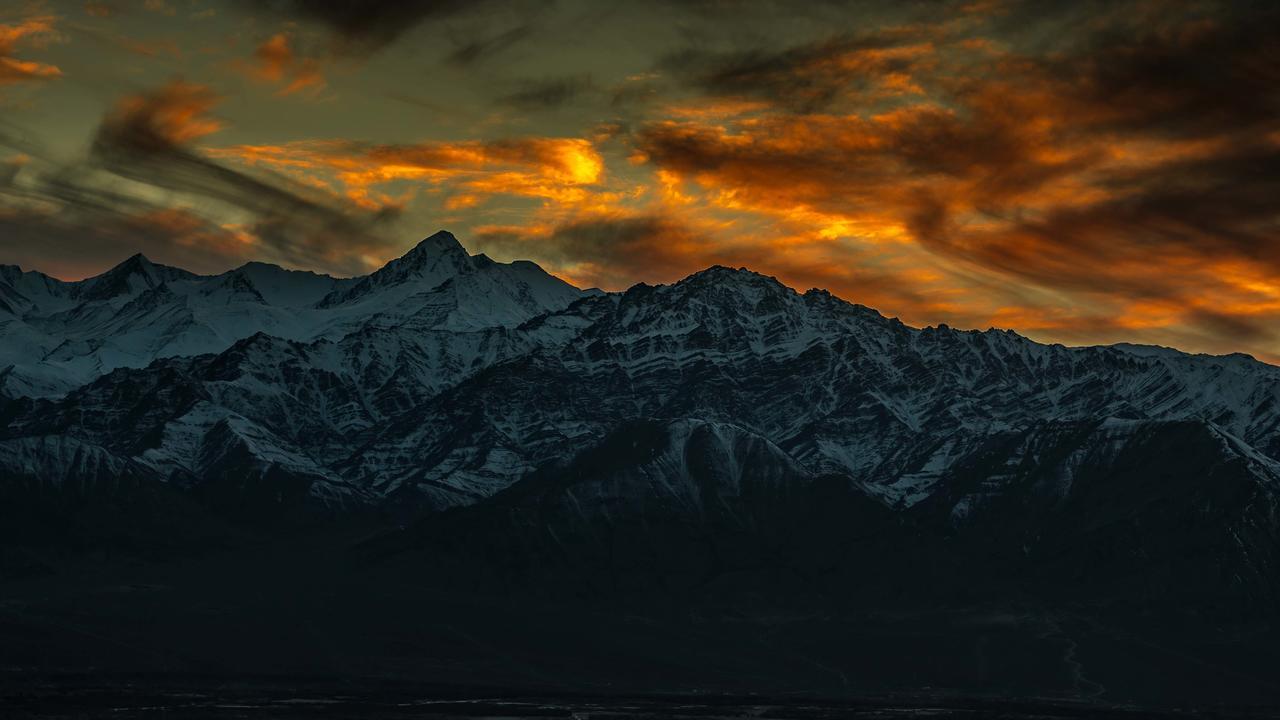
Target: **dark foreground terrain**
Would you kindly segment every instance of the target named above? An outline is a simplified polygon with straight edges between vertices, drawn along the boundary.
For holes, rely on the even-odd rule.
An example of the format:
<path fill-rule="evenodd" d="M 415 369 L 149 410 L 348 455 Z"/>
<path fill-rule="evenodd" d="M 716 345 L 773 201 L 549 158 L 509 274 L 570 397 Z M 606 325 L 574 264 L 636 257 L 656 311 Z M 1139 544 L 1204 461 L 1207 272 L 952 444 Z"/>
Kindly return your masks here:
<path fill-rule="evenodd" d="M 909 717 L 1032 720 L 1178 718 L 1201 716 L 1197 711 L 1183 708 L 1164 710 L 1043 699 L 1011 700 L 919 694 L 839 700 L 798 697 L 675 695 L 626 696 L 588 695 L 547 696 L 488 689 L 379 687 L 375 689 L 350 687 L 340 680 L 301 679 L 288 683 L 254 678 L 230 682 L 198 678 L 169 678 L 163 688 L 152 685 L 148 678 L 122 677 L 105 686 L 70 685 L 67 678 L 41 685 L 33 691 L 5 696 L 7 717 L 73 718 L 99 715 L 120 718 L 180 717 L 185 718 L 477 718 L 664 718 L 671 719 L 764 718 L 818 720 L 845 718 L 880 720 Z M 1273 717 L 1264 711 L 1216 710 L 1208 716 L 1227 719 Z"/>
<path fill-rule="evenodd" d="M 502 541 L 469 556 L 487 571 L 469 574 L 435 560 L 417 532 L 394 531 L 358 523 L 275 538 L 245 532 L 214 547 L 162 557 L 158 550 L 6 549 L 9 574 L 0 587 L 0 685 L 6 717 L 448 717 L 905 717 L 1141 717 L 1209 712 L 1221 717 L 1264 717 L 1280 703 L 1280 634 L 1263 618 L 1216 625 L 1160 607 L 1148 613 L 1080 599 L 1049 603 L 1033 583 L 1012 581 L 940 602 L 937 595 L 905 584 L 911 573 L 896 573 L 897 594 L 866 582 L 864 599 L 836 585 L 826 597 L 798 597 L 801 580 L 770 568 L 681 585 L 680 577 L 646 574 L 654 588 L 624 595 L 594 592 L 586 575 L 559 575 L 565 567 L 540 559 L 545 582 L 533 582 L 513 566 L 525 560 Z M 507 567 L 486 553 L 509 552 Z M 480 537 L 463 535 L 458 543 L 481 543 Z"/>
<path fill-rule="evenodd" d="M 1194 424 L 1173 424 L 1128 445 L 1117 461 L 1076 461 L 1071 496 L 1049 503 L 1024 494 L 993 495 L 979 512 L 956 521 L 953 499 L 920 503 L 907 511 L 885 507 L 839 478 L 806 478 L 766 443 L 707 424 L 633 422 L 566 464 L 546 467 L 482 503 L 399 520 L 379 514 L 329 516 L 253 494 L 202 495 L 161 483 L 113 481 L 57 489 L 11 482 L 0 510 L 0 664 L 5 712 L 12 716 L 119 717 L 162 711 L 178 717 L 248 716 L 598 715 L 840 717 L 864 710 L 871 718 L 940 712 L 942 717 L 1084 717 L 1172 715 L 1265 716 L 1280 707 L 1280 634 L 1277 630 L 1274 504 L 1248 464 L 1222 454 L 1222 445 Z M 954 470 L 957 493 L 991 474 L 980 466 Z"/>

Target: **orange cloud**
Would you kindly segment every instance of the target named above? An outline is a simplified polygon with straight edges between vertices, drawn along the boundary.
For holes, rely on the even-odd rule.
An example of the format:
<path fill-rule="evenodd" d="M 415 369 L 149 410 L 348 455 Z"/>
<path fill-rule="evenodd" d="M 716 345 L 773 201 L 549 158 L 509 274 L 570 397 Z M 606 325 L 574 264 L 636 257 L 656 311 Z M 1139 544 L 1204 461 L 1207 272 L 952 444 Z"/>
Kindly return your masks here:
<path fill-rule="evenodd" d="M 624 218 L 630 252 L 621 265 L 642 276 L 702 262 L 751 260 L 798 287 L 813 282 L 921 324 L 940 320 L 967 326 L 1013 325 L 1048 340 L 1095 341 L 1141 338 L 1207 350 L 1251 349 L 1260 356 L 1276 357 L 1280 250 L 1274 238 L 1280 210 L 1280 148 L 1275 144 L 1274 91 L 1264 80 L 1280 71 L 1266 35 L 1255 27 L 1206 24 L 1159 17 L 1136 31 L 1144 42 L 1087 44 L 1076 54 L 1020 56 L 983 38 L 914 31 L 894 39 L 829 42 L 769 55 L 691 56 L 692 84 L 708 93 L 638 126 L 626 137 L 632 162 L 651 169 L 662 207 L 645 210 L 681 228 L 716 218 L 733 225 L 680 241 L 675 257 L 665 239 L 673 233 Z M 604 251 L 580 240 L 583 233 L 618 234 L 616 227 L 576 221 L 538 233 L 525 233 L 525 247 L 552 257 L 564 247 L 567 272 L 609 281 L 609 273 L 571 257 Z M 492 235 L 509 246 L 518 232 Z"/>
<path fill-rule="evenodd" d="M 917 267 L 898 263 L 883 251 L 849 246 L 774 224 L 745 226 L 735 219 L 723 219 L 695 209 L 673 207 L 660 204 L 639 208 L 590 209 L 550 222 L 534 222 L 517 225 L 482 225 L 473 229 L 476 245 L 486 252 L 501 258 L 531 258 L 575 284 L 621 291 L 637 281 L 654 283 L 671 282 L 712 265 L 743 266 L 777 276 L 782 282 L 800 289 L 821 287 L 861 302 L 888 307 L 910 307 L 937 312 L 945 305 L 920 293 L 939 279 Z"/>
<path fill-rule="evenodd" d="M 254 62 L 246 68 L 250 76 L 266 83 L 282 85 L 276 94 L 288 95 L 304 91 L 314 93 L 324 88 L 327 83 L 316 58 L 300 57 L 293 45 L 292 35 L 282 32 L 272 36 L 258 46 L 254 52 Z"/>
<path fill-rule="evenodd" d="M 105 18 L 114 16 L 119 10 L 112 4 L 98 0 L 86 0 L 84 7 L 85 13 L 93 17 Z"/>
<path fill-rule="evenodd" d="M 218 131 L 224 127 L 224 123 L 209 114 L 218 101 L 218 96 L 207 86 L 178 79 L 171 82 L 154 91 L 128 96 L 120 100 L 104 122 L 104 131 L 121 136 L 130 143 L 145 146 L 181 146 Z"/>
<path fill-rule="evenodd" d="M 43 80 L 62 76 L 62 70 L 54 65 L 13 57 L 18 45 L 24 43 L 40 48 L 57 37 L 55 26 L 56 18 L 52 16 L 28 17 L 16 24 L 0 24 L 0 85 Z"/>
<path fill-rule="evenodd" d="M 303 141 L 283 145 L 239 146 L 209 150 L 211 156 L 269 168 L 331 187 L 339 184 L 349 196 L 368 200 L 374 188 L 399 183 L 425 183 L 430 186 L 448 185 L 461 200 L 451 200 L 453 208 L 478 205 L 485 196 L 510 195 L 567 203 L 584 202 L 591 194 L 586 188 L 599 182 L 604 172 L 603 160 L 588 139 L 539 137 L 482 142 L 428 143 L 413 145 L 370 145 L 346 141 Z"/>
<path fill-rule="evenodd" d="M 482 200 L 481 196 L 470 194 L 460 194 L 451 196 L 443 203 L 446 210 L 459 210 L 474 207 L 479 204 Z"/>

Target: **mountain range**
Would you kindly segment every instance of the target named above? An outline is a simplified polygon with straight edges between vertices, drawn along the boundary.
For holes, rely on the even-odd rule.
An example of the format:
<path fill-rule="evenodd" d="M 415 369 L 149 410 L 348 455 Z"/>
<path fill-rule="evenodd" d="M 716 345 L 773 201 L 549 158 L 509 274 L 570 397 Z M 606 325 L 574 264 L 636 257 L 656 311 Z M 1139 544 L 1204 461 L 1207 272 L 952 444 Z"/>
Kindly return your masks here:
<path fill-rule="evenodd" d="M 1172 421 L 1195 422 L 1268 474 L 1280 452 L 1280 369 L 1241 355 L 1214 357 L 1136 345 L 1077 348 L 1039 344 L 1008 331 L 957 331 L 944 325 L 919 330 L 819 290 L 797 293 L 771 277 L 717 266 L 666 286 L 638 285 L 620 294 L 579 290 L 525 261 L 505 264 L 467 253 L 453 236 L 442 231 L 368 277 L 337 279 L 254 262 L 218 276 L 199 276 L 135 256 L 100 276 L 71 284 L 6 265 L 0 271 L 3 394 L 8 402 L 3 440 L 4 472 L 54 483 L 125 465 L 160 480 L 190 487 L 232 474 L 294 478 L 318 504 L 383 503 L 411 495 L 432 508 L 470 504 L 494 494 L 545 464 L 586 450 L 625 420 L 648 418 L 720 422 L 773 444 L 780 456 L 811 473 L 839 474 L 883 504 L 904 509 L 952 488 L 947 475 L 996 443 L 1008 445 L 1007 470 L 990 480 L 995 494 L 1035 461 L 1039 436 L 1067 423 L 1092 427 L 1094 445 L 1120 445 L 1129 434 Z M 1073 462 L 1065 462 L 1051 491 L 1070 491 Z"/>
<path fill-rule="evenodd" d="M 10 543 L 70 523 L 91 543 L 127 536 L 134 545 L 161 543 L 209 524 L 257 528 L 370 516 L 390 531 L 358 544 L 359 557 L 400 565 L 487 597 L 519 587 L 532 596 L 594 598 L 651 608 L 676 603 L 739 613 L 746 606 L 829 608 L 963 603 L 1028 596 L 1039 601 L 1100 603 L 1108 612 L 1189 614 L 1204 622 L 1266 622 L 1280 616 L 1280 369 L 1243 355 L 1211 356 L 1141 345 L 1078 347 L 1040 344 L 1010 331 L 915 328 L 817 289 L 801 293 L 764 274 L 715 266 L 668 285 L 639 284 L 623 292 L 580 290 L 528 262 L 501 263 L 470 253 L 443 231 L 368 276 L 338 279 L 254 262 L 215 277 L 198 275 L 134 256 L 102 275 L 73 283 L 0 265 L 0 491 Z"/>

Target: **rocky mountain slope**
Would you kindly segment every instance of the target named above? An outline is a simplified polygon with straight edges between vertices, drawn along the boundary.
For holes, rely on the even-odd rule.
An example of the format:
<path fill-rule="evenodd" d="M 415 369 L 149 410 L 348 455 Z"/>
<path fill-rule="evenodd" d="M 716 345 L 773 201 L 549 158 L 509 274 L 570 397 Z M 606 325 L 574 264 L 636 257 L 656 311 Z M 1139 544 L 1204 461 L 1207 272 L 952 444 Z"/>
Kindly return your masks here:
<path fill-rule="evenodd" d="M 1064 423 L 1194 421 L 1222 438 L 1223 453 L 1249 458 L 1267 488 L 1280 443 L 1280 369 L 1242 356 L 1197 356 L 1142 346 L 1073 348 L 1036 343 L 1008 331 L 958 331 L 945 326 L 917 329 L 819 290 L 797 293 L 769 276 L 716 266 L 668 286 L 639 285 L 621 293 L 581 292 L 526 262 L 502 264 L 467 254 L 452 236 L 441 232 L 368 277 L 340 280 L 255 264 L 215 277 L 200 277 L 134 257 L 104 275 L 72 284 L 7 267 L 4 272 L 5 402 L 0 461 L 9 476 L 63 477 L 123 466 L 182 487 L 270 482 L 305 489 L 287 495 L 324 508 L 387 504 L 426 509 L 472 504 L 593 445 L 625 422 L 640 419 L 715 423 L 761 437 L 804 473 L 838 476 L 882 505 L 902 509 L 955 493 L 957 470 L 986 462 L 993 448 Z M 1044 465 L 1043 441 L 1024 439 L 986 481 L 998 487 L 1020 467 Z M 1079 453 L 1117 448 L 1117 434 L 1098 432 Z M 1064 460 L 1056 479 L 1036 486 L 1070 486 L 1075 460 Z M 955 497 L 954 515 L 962 518 L 978 496 Z"/>

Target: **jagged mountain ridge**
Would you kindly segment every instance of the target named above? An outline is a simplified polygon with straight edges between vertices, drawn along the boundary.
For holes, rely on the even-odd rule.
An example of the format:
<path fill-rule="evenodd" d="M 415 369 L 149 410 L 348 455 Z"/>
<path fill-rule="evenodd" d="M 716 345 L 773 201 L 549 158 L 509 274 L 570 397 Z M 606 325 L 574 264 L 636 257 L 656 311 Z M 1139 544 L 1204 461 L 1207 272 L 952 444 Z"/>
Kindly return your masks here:
<path fill-rule="evenodd" d="M 11 396 L 57 397 L 116 368 L 144 367 L 156 359 L 221 352 L 258 331 L 289 340 L 340 339 L 367 326 L 397 327 L 409 323 L 422 330 L 438 327 L 464 332 L 494 326 L 511 326 L 575 300 L 584 293 L 527 262 L 506 264 L 467 254 L 454 236 L 444 231 L 428 238 L 404 256 L 369 276 L 339 279 L 256 262 L 210 277 L 156 264 L 137 254 L 101 275 L 78 282 L 64 282 L 13 266 L 0 266 L 0 332 L 8 341 L 0 352 L 0 391 Z"/>
<path fill-rule="evenodd" d="M 76 301 L 80 292 L 6 268 L 5 283 L 33 306 L 57 311 L 8 319 L 4 335 L 20 347 L 37 331 L 49 336 L 54 316 L 105 329 L 117 341 L 162 319 L 192 317 L 191 297 L 215 298 L 256 332 L 203 355 L 178 351 L 228 334 L 202 335 L 190 328 L 215 329 L 208 320 L 169 334 L 147 367 L 117 367 L 59 397 L 16 397 L 5 406 L 0 461 L 6 474 L 76 474 L 65 448 L 92 448 L 93 467 L 124 467 L 182 487 L 252 487 L 255 481 L 298 489 L 284 495 L 331 508 L 378 504 L 432 508 L 473 504 L 589 449 L 624 423 L 638 419 L 713 423 L 762 438 L 806 476 L 835 475 L 883 505 L 904 508 L 949 496 L 954 511 L 978 500 L 948 494 L 1006 438 L 1057 423 L 1194 421 L 1230 440 L 1223 455 L 1272 459 L 1280 449 L 1280 369 L 1240 356 L 1209 357 L 1135 346 L 1076 348 L 1039 344 L 1010 332 L 911 327 L 817 289 L 801 294 L 764 275 L 717 266 L 665 287 L 638 285 L 623 293 L 583 293 L 525 263 L 502 264 L 467 254 L 451 235 L 438 234 L 370 276 L 347 282 L 302 273 L 297 283 L 263 281 L 286 272 L 253 265 L 203 281 L 130 259 L 146 277 L 107 304 Z M 111 344 L 68 337 L 46 356 L 67 364 L 104 357 Z M 1258 473 L 1260 487 L 1273 494 L 1275 475 L 1269 465 Z M 1028 451 L 1010 454 L 1007 466 L 1035 460 Z M 1124 442 L 1100 438 L 1097 443 L 1116 451 Z"/>

